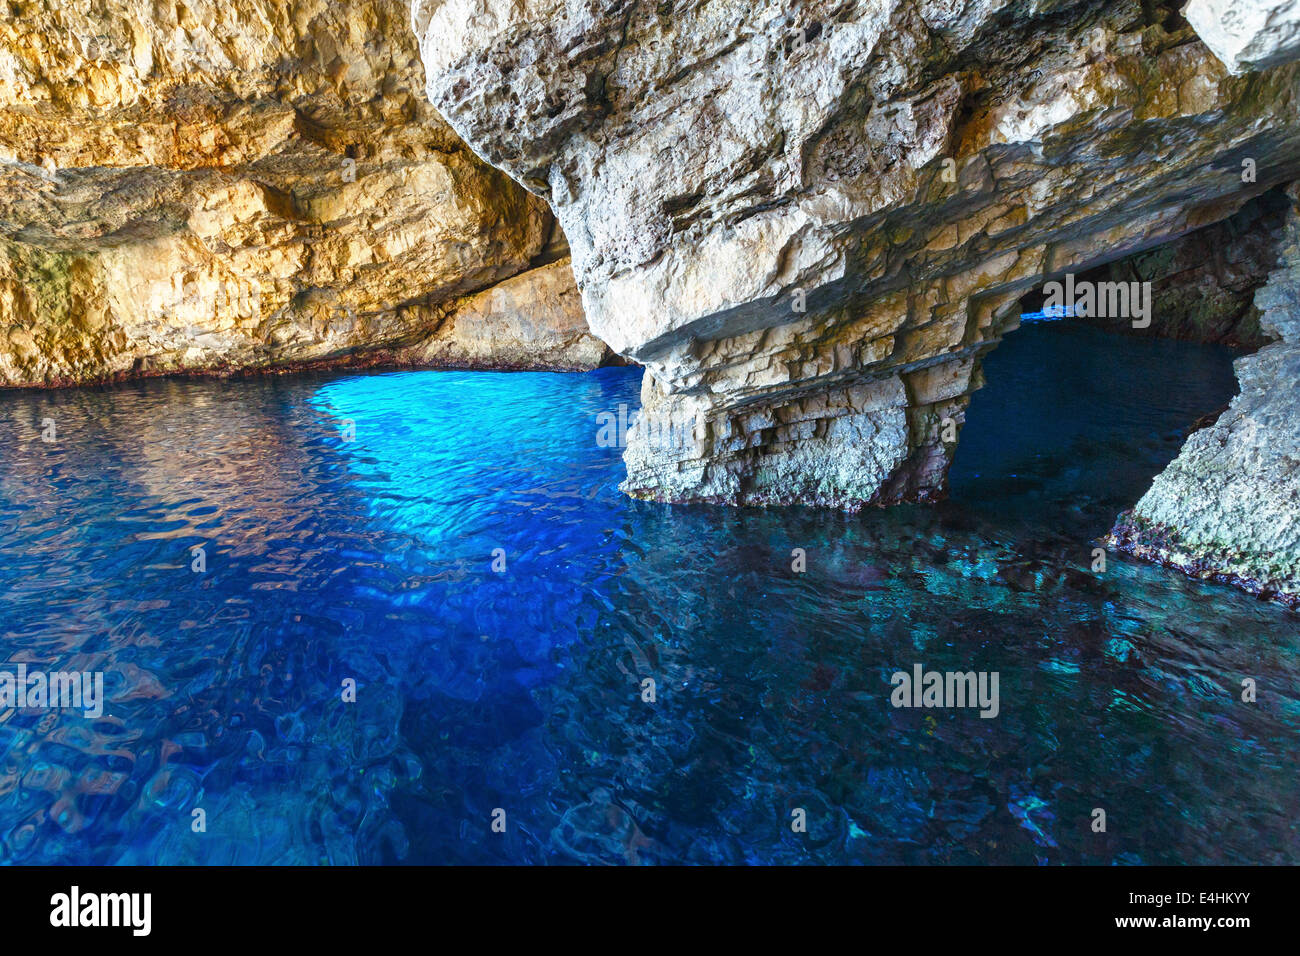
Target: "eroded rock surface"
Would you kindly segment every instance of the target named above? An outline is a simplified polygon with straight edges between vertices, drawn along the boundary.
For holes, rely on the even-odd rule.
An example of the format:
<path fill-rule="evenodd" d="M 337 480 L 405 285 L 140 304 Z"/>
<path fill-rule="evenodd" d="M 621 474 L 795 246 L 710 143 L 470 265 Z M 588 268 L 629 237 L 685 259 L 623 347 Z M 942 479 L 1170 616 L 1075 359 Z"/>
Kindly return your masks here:
<path fill-rule="evenodd" d="M 1271 67 L 1300 57 L 1300 0 L 1191 0 L 1184 11 L 1187 18 L 1202 39 L 1222 62 L 1233 72 Z"/>
<path fill-rule="evenodd" d="M 698 424 L 691 441 L 655 441 L 671 429 L 636 426 L 628 444 L 626 491 L 645 498 L 743 503 L 804 502 L 850 507 L 942 495 L 955 436 L 985 352 L 1016 324 L 1017 299 L 1047 278 L 1100 266 L 1227 218 L 1253 197 L 1300 176 L 1300 117 L 1295 63 L 1234 77 L 1167 3 L 908 0 L 741 4 L 720 0 L 600 5 L 541 0 L 414 0 L 412 8 L 432 101 L 474 148 L 552 204 L 572 245 L 574 266 L 592 330 L 621 353 L 645 364 L 643 424 L 656 419 Z"/>
<path fill-rule="evenodd" d="M 610 363 L 614 358 L 608 347 L 589 333 L 569 260 L 565 258 L 509 278 L 481 292 L 458 301 L 441 326 L 422 341 L 397 353 L 395 360 L 401 364 L 444 367 L 540 369 L 587 369 Z"/>
<path fill-rule="evenodd" d="M 584 330 L 564 290 L 564 266 L 535 271 L 554 230 L 548 207 L 476 157 L 428 105 L 406 5 L 399 0 L 195 2 L 169 6 L 134 0 L 14 0 L 0 25 L 0 384 L 59 384 L 143 373 L 365 361 L 389 352 L 465 365 L 534 363 L 587 368 L 605 349 Z M 538 306 L 526 318 L 476 332 L 502 311 L 485 309 L 475 293 L 508 278 L 516 301 L 529 281 L 539 283 Z"/>
<path fill-rule="evenodd" d="M 1279 267 L 1255 296 L 1263 329 L 1278 340 L 1234 364 L 1242 391 L 1213 425 L 1194 432 L 1181 451 L 1132 511 L 1120 517 L 1110 541 L 1127 552 L 1206 578 L 1226 580 L 1300 608 L 1300 410 L 1300 217 L 1292 213 Z"/>

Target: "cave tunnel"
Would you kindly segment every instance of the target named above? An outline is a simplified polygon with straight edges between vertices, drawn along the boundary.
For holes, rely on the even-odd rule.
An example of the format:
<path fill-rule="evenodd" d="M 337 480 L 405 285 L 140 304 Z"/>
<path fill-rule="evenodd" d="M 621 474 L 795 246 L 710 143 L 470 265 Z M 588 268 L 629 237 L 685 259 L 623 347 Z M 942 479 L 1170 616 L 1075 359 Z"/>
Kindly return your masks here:
<path fill-rule="evenodd" d="M 1232 217 L 1159 246 L 1076 275 L 1076 283 L 1150 283 L 1150 322 L 1126 316 L 1077 316 L 1072 309 L 1054 309 L 1046 285 L 1039 284 L 1020 300 L 1021 325 L 983 360 L 985 386 L 973 394 L 949 476 L 949 499 L 964 506 L 1030 522 L 1048 520 L 1084 537 L 1103 535 L 1118 513 L 1132 506 L 1178 453 L 1190 432 L 1213 423 L 1238 391 L 1232 361 L 1268 343 L 1253 297 L 1273 268 L 1288 200 L 1276 189 L 1251 201 Z"/>

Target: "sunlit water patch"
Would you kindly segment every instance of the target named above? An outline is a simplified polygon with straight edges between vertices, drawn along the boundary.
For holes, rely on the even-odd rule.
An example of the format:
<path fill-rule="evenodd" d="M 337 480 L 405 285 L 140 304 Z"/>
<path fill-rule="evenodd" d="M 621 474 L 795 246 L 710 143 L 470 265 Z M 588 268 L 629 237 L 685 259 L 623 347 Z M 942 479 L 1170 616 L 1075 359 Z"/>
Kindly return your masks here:
<path fill-rule="evenodd" d="M 0 632 L 6 664 L 104 673 L 104 714 L 32 709 L 0 713 L 0 854 L 9 863 L 702 862 L 1032 863 L 1297 862 L 1297 617 L 1235 591 L 1111 556 L 1104 574 L 1091 571 L 1094 542 L 1175 453 L 1194 419 L 1225 404 L 1234 388 L 1227 353 L 1178 343 L 1124 340 L 1057 322 L 1015 332 L 987 361 L 988 387 L 973 400 L 946 504 L 862 512 L 657 506 L 621 497 L 620 450 L 598 446 L 596 415 L 638 402 L 639 372 L 615 368 L 584 375 L 406 372 L 206 381 L 156 381 L 103 389 L 0 393 Z M 999 711 L 891 707 L 892 673 L 923 668 L 998 673 Z M 1240 701 L 1242 679 L 1257 681 L 1258 702 Z M 807 572 L 792 571 L 792 549 L 806 551 Z M 1107 811 L 1107 832 L 1092 832 L 1094 809 Z"/>

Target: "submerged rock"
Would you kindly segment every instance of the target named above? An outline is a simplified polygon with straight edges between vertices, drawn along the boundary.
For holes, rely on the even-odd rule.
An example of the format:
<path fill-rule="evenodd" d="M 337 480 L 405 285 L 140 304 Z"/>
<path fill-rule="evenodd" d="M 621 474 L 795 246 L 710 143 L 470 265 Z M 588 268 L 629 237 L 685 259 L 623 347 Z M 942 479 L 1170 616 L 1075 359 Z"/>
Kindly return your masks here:
<path fill-rule="evenodd" d="M 118 0 L 94 0 L 89 6 L 55 2 L 22 3 L 0 25 L 0 385 L 61 384 L 148 373 L 373 361 L 386 349 L 454 364 L 541 364 L 583 368 L 600 363 L 605 348 L 582 328 L 560 287 L 573 281 L 562 264 L 511 285 L 542 281 L 547 289 L 526 321 L 497 324 L 473 294 L 555 258 L 546 251 L 555 228 L 548 208 L 472 154 L 422 96 L 423 71 L 399 0 L 197 3 L 161 8 Z"/>

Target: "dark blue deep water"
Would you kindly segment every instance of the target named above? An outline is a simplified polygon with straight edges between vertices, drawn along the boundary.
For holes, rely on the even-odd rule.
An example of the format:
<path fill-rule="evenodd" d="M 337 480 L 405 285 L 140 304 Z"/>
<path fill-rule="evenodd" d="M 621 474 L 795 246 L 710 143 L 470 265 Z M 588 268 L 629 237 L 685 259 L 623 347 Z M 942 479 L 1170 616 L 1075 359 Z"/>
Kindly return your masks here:
<path fill-rule="evenodd" d="M 1117 338 L 1060 323 L 1018 330 L 991 357 L 961 440 L 948 503 L 859 513 L 654 506 L 621 497 L 619 450 L 597 447 L 595 415 L 637 402 L 639 372 L 616 368 L 585 375 L 431 372 L 145 382 L 108 388 L 0 393 L 0 630 L 4 667 L 103 671 L 108 700 L 98 720 L 67 709 L 0 712 L 0 859 L 15 863 L 1216 863 L 1300 863 L 1300 618 L 1244 594 L 1111 555 L 1105 574 L 1091 572 L 1093 542 L 1175 453 L 1193 420 L 1224 405 L 1234 389 L 1227 352 L 1180 343 Z M 890 707 L 890 674 L 920 662 L 926 669 L 998 671 L 1001 712 Z M 791 549 L 807 550 L 807 573 L 791 572 Z M 1257 703 L 1239 700 L 1245 677 L 1258 681 Z M 1093 808 L 1107 811 L 1106 833 L 1091 831 Z M 794 809 L 807 812 L 808 833 L 791 831 Z M 640 699 L 645 677 L 657 681 L 657 702 Z M 206 572 L 191 570 L 196 546 L 206 549 Z M 56 421 L 56 442 L 40 439 L 45 418 Z M 494 809 L 505 810 L 505 833 L 491 831 Z"/>

